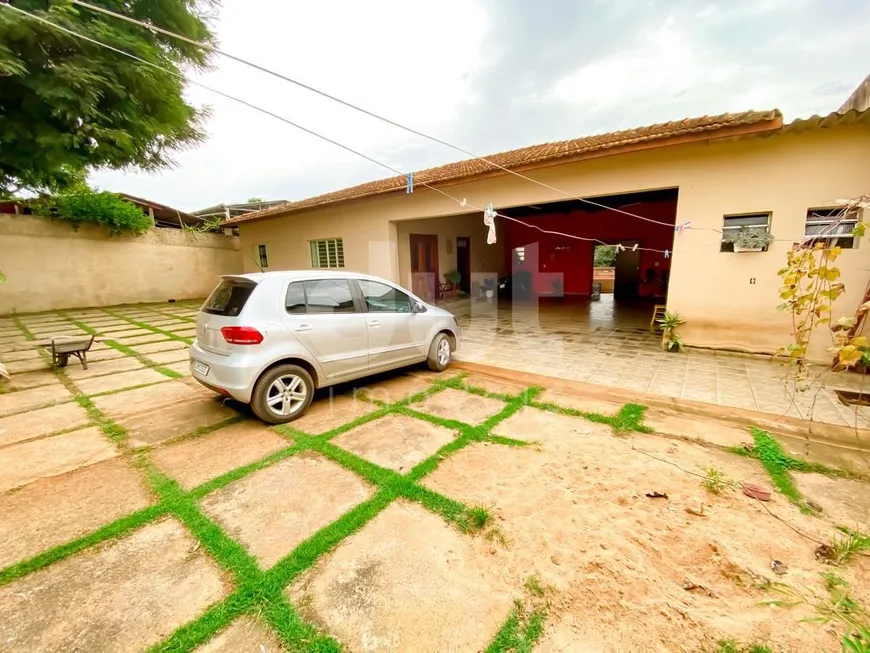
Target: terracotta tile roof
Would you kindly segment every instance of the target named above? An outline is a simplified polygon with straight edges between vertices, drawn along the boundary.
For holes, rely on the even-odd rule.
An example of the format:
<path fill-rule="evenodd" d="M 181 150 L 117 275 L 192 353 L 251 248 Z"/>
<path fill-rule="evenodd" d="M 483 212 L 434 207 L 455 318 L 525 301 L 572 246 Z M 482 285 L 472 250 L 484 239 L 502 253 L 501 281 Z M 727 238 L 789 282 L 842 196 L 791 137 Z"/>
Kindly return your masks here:
<path fill-rule="evenodd" d="M 781 113 L 777 110 L 769 110 L 706 116 L 574 139 L 540 144 L 483 157 L 509 169 L 526 169 L 581 155 L 610 150 L 617 150 L 614 154 L 630 151 L 651 142 L 662 141 L 661 146 L 667 145 L 667 140 L 679 137 L 694 137 L 690 140 L 703 140 L 722 130 L 772 122 L 770 129 L 778 129 L 781 125 Z M 406 177 L 401 175 L 370 182 L 309 198 L 288 203 L 229 220 L 228 223 L 239 223 L 349 200 L 405 190 Z M 480 159 L 468 159 L 437 167 L 414 172 L 415 186 L 466 179 L 487 173 L 498 172 L 497 168 Z"/>

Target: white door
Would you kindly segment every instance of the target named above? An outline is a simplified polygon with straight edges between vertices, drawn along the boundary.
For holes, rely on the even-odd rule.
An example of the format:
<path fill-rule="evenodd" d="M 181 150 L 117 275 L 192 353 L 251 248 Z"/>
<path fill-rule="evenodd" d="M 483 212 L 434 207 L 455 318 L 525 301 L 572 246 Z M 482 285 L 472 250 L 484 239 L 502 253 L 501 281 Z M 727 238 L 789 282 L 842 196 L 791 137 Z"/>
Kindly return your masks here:
<path fill-rule="evenodd" d="M 289 283 L 285 303 L 285 322 L 289 330 L 320 364 L 326 377 L 330 379 L 365 374 L 368 368 L 368 338 L 366 316 L 357 310 L 348 280 L 344 279 L 324 279 Z"/>
<path fill-rule="evenodd" d="M 367 280 L 357 280 L 364 303 L 368 332 L 369 356 L 369 369 L 375 371 L 379 368 L 394 367 L 418 361 L 426 355 L 428 343 L 425 342 L 427 331 L 425 319 L 421 319 L 423 314 L 414 313 L 415 300 L 402 290 L 384 283 Z"/>

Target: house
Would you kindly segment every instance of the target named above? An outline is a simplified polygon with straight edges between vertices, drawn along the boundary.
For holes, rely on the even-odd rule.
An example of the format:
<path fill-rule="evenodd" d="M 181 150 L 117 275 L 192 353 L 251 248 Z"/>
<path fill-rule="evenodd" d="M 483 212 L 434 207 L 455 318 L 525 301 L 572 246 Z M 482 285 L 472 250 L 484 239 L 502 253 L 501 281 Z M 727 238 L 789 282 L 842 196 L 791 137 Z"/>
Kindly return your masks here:
<path fill-rule="evenodd" d="M 568 302 L 591 294 L 595 242 L 623 246 L 615 261 L 614 303 L 637 304 L 639 295 L 658 297 L 649 303 L 662 303 L 686 320 L 680 331 L 687 345 L 770 354 L 791 341 L 789 316 L 777 311 L 780 270 L 792 245 L 831 222 L 839 200 L 870 192 L 870 109 L 862 107 L 785 123 L 779 110 L 755 111 L 696 118 L 517 149 L 485 158 L 528 178 L 518 177 L 478 158 L 415 172 L 413 193 L 408 193 L 406 176 L 395 176 L 232 218 L 227 223 L 239 228 L 246 270 L 321 267 L 343 267 L 387 277 L 430 299 L 437 294 L 437 281 L 454 268 L 460 271 L 463 289 L 475 296 L 502 274 L 524 274 L 536 296 L 565 297 L 565 311 L 589 311 L 590 302 Z M 847 238 L 840 235 L 837 242 L 846 249 L 838 260 L 847 290 L 834 309 L 835 314 L 854 314 L 869 281 L 868 238 Z M 760 252 L 735 252 L 725 235 L 742 225 L 767 226 L 776 239 Z M 496 244 L 488 244 L 482 209 L 491 203 L 502 216 L 495 217 Z M 813 358 L 826 359 L 824 342 L 812 347 Z"/>

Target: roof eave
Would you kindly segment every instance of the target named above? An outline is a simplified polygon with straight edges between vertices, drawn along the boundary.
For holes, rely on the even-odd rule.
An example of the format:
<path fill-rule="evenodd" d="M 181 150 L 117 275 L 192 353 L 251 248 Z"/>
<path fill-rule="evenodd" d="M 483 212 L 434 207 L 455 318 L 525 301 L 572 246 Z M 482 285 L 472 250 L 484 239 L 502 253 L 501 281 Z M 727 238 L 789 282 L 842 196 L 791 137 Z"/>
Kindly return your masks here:
<path fill-rule="evenodd" d="M 511 172 L 525 172 L 574 163 L 582 161 L 638 152 L 722 139 L 748 136 L 781 130 L 783 126 L 782 116 L 777 112 L 776 116 L 772 119 L 745 125 L 740 125 L 662 138 L 654 138 L 644 142 L 602 148 L 598 150 L 575 155 L 529 163 L 511 168 Z M 407 193 L 403 185 L 391 190 L 372 192 L 304 207 L 286 209 L 282 211 L 279 207 L 265 210 L 258 215 L 242 216 L 223 222 L 227 226 L 231 226 L 284 217 L 330 207 L 342 206 L 362 200 L 392 196 Z M 511 174 L 502 170 L 496 169 L 438 182 L 427 184 L 437 188 L 444 188 Z"/>

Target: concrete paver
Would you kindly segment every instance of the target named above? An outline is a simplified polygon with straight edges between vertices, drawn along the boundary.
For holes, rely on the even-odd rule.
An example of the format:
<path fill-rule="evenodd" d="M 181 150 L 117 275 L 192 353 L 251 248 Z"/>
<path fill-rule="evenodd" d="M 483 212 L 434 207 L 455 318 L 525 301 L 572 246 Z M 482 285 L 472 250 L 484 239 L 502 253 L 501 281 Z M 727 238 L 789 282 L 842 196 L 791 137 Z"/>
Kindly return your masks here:
<path fill-rule="evenodd" d="M 206 644 L 195 649 L 195 653 L 281 653 L 282 649 L 278 637 L 262 623 L 250 616 L 243 616 L 235 621 Z"/>
<path fill-rule="evenodd" d="M 355 506 L 371 497 L 373 489 L 355 474 L 312 452 L 305 452 L 258 471 L 204 498 L 201 503 L 203 510 L 241 541 L 263 566 L 270 567 L 299 544 Z"/>
<path fill-rule="evenodd" d="M 0 418 L 0 447 L 61 431 L 87 425 L 89 421 L 87 413 L 77 402 L 69 402 L 58 405 Z"/>
<path fill-rule="evenodd" d="M 118 451 L 96 426 L 82 429 L 50 437 L 22 442 L 0 449 L 0 492 L 22 486 L 42 478 L 58 475 L 117 456 Z"/>
<path fill-rule="evenodd" d="M 90 549 L 0 588 L 0 640 L 12 651 L 101 651 L 109 653 L 146 649 L 220 599 L 227 591 L 221 574 L 185 529 L 175 521 L 167 519 L 142 528 L 107 546 Z"/>
<path fill-rule="evenodd" d="M 40 407 L 72 400 L 72 394 L 59 382 L 51 385 L 12 392 L 0 395 L 0 417 L 8 415 L 20 413 Z"/>
<path fill-rule="evenodd" d="M 90 395 L 121 390 L 127 388 L 146 384 L 170 381 L 168 377 L 152 369 L 145 368 L 96 377 L 81 378 L 76 381 L 76 385 L 81 392 Z"/>
<path fill-rule="evenodd" d="M 504 408 L 506 404 L 501 400 L 484 397 L 453 389 L 445 389 L 419 402 L 412 404 L 410 408 L 448 419 L 460 421 L 473 425 L 482 423 L 488 418 L 496 414 Z"/>

